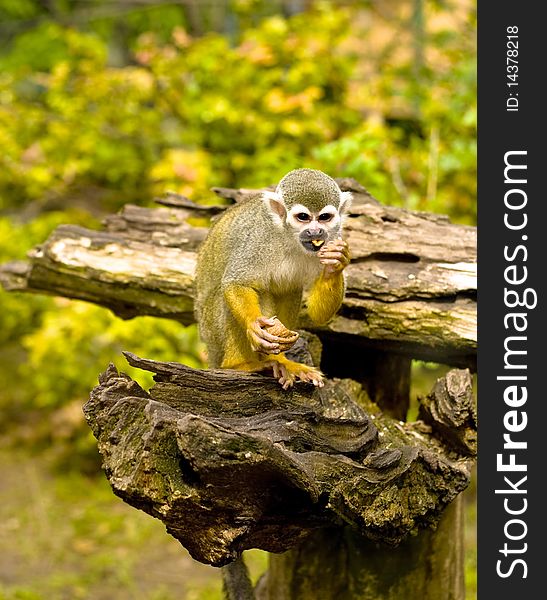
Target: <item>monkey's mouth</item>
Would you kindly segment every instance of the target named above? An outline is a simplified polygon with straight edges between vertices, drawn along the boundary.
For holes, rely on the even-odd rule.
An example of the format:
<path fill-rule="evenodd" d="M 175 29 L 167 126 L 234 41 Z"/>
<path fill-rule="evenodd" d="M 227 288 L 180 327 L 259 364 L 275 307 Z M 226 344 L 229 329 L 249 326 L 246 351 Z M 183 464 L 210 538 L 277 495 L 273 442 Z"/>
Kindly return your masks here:
<path fill-rule="evenodd" d="M 312 251 L 313 252 L 317 252 L 321 249 L 325 242 L 325 240 L 313 239 L 314 240 L 304 241 L 301 242 L 304 247 L 308 250 Z"/>

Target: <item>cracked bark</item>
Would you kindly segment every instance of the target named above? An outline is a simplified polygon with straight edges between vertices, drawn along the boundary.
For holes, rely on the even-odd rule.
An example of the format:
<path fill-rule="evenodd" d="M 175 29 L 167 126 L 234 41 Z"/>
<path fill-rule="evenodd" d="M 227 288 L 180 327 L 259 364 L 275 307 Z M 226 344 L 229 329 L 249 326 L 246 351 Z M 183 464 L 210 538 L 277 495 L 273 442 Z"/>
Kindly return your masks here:
<path fill-rule="evenodd" d="M 334 598 L 335 590 L 353 580 L 356 592 L 346 598 L 402 598 L 418 585 L 429 591 L 425 598 L 441 598 L 439 585 L 445 586 L 448 571 L 454 576 L 454 565 L 445 559 L 454 549 L 454 543 L 444 544 L 455 520 L 443 516 L 443 511 L 468 484 L 476 449 L 476 423 L 469 370 L 453 370 L 437 382 L 423 405 L 424 421 L 401 423 L 380 412 L 357 382 L 333 379 L 322 390 L 303 384 L 286 393 L 270 376 L 226 371 L 200 371 L 175 363 L 162 363 L 125 353 L 130 364 L 155 373 L 155 384 L 148 392 L 110 365 L 83 410 L 98 442 L 104 468 L 114 492 L 125 501 L 163 521 L 167 529 L 200 562 L 223 567 L 251 547 L 275 553 L 296 549 L 272 559 L 272 568 L 257 590 L 257 597 L 283 599 Z M 353 566 L 338 570 L 316 587 L 323 560 L 346 561 L 350 555 Z M 418 557 L 430 550 L 428 570 Z M 415 557 L 407 564 L 402 558 L 410 547 Z M 446 426 L 457 422 L 457 435 Z M 442 520 L 438 533 L 428 531 Z M 405 574 L 396 567 L 406 563 Z M 372 570 L 370 556 L 377 556 Z M 366 563 L 368 576 L 361 573 Z"/>

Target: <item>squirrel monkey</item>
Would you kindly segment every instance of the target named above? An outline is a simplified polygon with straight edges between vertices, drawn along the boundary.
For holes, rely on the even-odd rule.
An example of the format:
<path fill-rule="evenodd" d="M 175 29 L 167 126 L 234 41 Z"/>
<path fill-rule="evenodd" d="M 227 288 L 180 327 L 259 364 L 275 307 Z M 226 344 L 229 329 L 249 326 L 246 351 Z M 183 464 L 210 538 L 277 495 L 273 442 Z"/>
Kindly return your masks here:
<path fill-rule="evenodd" d="M 281 180 L 274 192 L 266 191 L 228 209 L 212 226 L 198 256 L 196 279 L 197 292 L 196 315 L 201 336 L 207 347 L 211 367 L 255 371 L 270 370 L 285 390 L 298 380 L 323 387 L 323 376 L 318 369 L 288 359 L 282 352 L 296 341 L 298 334 L 289 330 L 296 326 L 305 288 L 311 287 L 307 302 L 307 313 L 316 324 L 324 324 L 335 314 L 342 302 L 345 289 L 344 268 L 351 262 L 347 243 L 341 239 L 342 219 L 351 202 L 351 192 L 343 192 L 332 178 L 317 170 L 304 168 L 291 171 Z"/>

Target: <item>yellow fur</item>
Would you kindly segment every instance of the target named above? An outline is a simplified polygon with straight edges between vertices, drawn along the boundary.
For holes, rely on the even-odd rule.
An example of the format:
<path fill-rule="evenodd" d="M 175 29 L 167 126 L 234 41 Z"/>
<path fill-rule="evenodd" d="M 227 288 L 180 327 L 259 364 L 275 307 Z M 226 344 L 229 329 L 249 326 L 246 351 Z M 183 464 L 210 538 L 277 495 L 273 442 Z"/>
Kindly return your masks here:
<path fill-rule="evenodd" d="M 277 354 L 258 354 L 252 351 L 245 334 L 250 324 L 262 314 L 258 293 L 252 288 L 233 284 L 227 287 L 224 292 L 224 298 L 237 323 L 235 327 L 227 326 L 225 351 L 221 368 L 233 369 L 251 372 L 257 372 L 271 367 L 273 363 L 277 363 L 285 368 L 292 379 L 311 373 L 320 373 L 318 369 L 287 359 L 283 353 Z M 291 302 L 289 294 L 287 306 L 279 302 L 277 313 L 287 321 L 289 320 L 289 313 L 294 311 L 294 298 Z M 285 316 L 285 308 L 289 309 Z"/>
<path fill-rule="evenodd" d="M 326 278 L 323 272 L 313 285 L 308 298 L 307 309 L 310 318 L 318 325 L 325 324 L 336 312 L 343 301 L 345 286 L 343 275 L 341 272 L 333 274 Z"/>
<path fill-rule="evenodd" d="M 279 340 L 269 334 L 264 322 L 276 316 L 287 329 L 296 329 L 304 290 L 312 286 L 307 308 L 311 319 L 318 324 L 324 324 L 334 315 L 342 301 L 344 292 L 343 259 L 340 264 L 340 272 L 332 273 L 333 260 L 325 266 L 320 253 L 310 252 L 306 245 L 319 237 L 323 241 L 341 239 L 341 217 L 349 205 L 349 199 L 327 175 L 306 168 L 289 173 L 274 192 L 261 193 L 231 207 L 214 222 L 199 252 L 196 273 L 196 295 L 195 310 L 201 336 L 206 344 L 211 367 L 255 371 L 271 369 L 285 390 L 297 379 L 318 386 L 324 385 L 319 370 L 290 360 L 282 353 L 275 354 L 282 346 Z M 298 211 L 301 204 L 309 217 L 307 221 L 299 218 Z M 320 213 L 327 209 L 332 218 L 319 220 Z"/>
<path fill-rule="evenodd" d="M 225 288 L 224 295 L 227 304 L 238 323 L 246 329 L 248 325 L 262 314 L 259 302 L 259 297 L 257 291 L 250 287 L 233 284 Z"/>

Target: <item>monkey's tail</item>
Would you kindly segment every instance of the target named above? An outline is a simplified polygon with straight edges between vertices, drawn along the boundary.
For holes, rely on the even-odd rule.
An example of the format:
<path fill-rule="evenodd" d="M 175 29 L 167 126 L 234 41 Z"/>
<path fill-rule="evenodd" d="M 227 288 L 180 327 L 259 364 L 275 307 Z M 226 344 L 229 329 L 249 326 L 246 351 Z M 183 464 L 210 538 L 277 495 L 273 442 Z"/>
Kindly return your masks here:
<path fill-rule="evenodd" d="M 236 560 L 222 568 L 223 590 L 225 600 L 255 600 L 255 596 L 253 586 L 250 579 L 248 571 L 242 556 L 239 556 Z"/>

